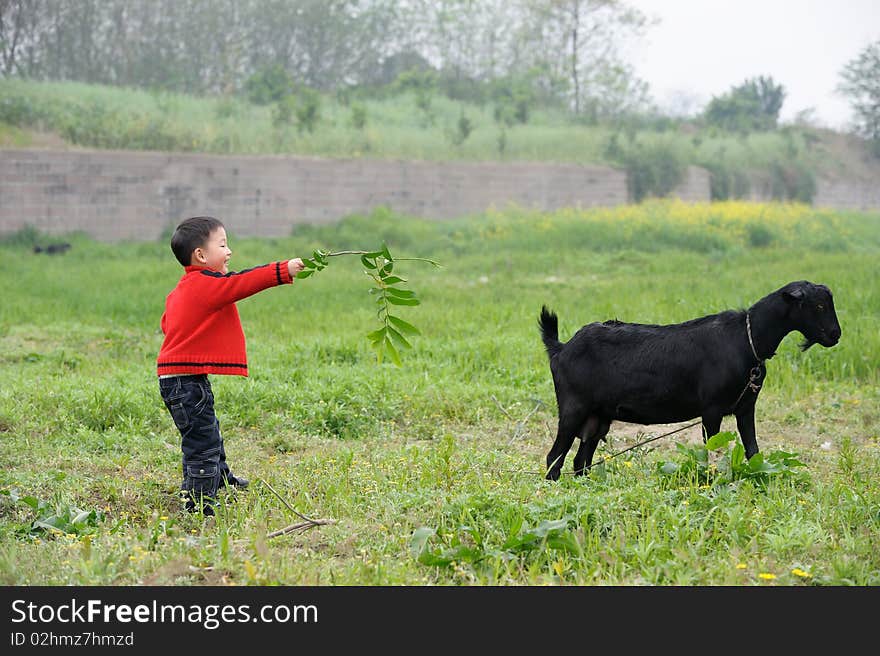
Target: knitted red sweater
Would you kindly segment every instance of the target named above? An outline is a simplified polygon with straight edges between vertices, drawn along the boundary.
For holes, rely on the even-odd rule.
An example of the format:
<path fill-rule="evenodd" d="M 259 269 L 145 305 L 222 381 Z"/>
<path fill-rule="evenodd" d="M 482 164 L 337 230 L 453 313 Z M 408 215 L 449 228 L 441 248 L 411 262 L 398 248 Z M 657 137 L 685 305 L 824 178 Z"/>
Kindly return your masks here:
<path fill-rule="evenodd" d="M 177 285 L 167 296 L 161 327 L 165 337 L 157 359 L 157 375 L 178 374 L 211 374 L 248 375 L 245 339 L 235 302 L 270 287 L 293 282 L 286 261 L 279 261 L 239 272 L 224 274 L 197 266 L 187 266 Z"/>

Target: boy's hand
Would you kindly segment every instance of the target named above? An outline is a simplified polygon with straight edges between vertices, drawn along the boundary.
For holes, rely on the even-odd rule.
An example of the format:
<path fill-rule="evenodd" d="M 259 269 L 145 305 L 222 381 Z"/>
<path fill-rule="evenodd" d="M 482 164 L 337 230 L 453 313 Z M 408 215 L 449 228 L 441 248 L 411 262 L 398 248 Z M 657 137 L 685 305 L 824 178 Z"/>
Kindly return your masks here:
<path fill-rule="evenodd" d="M 288 260 L 288 267 L 291 278 L 295 278 L 297 274 L 304 269 L 304 264 L 300 258 L 296 258 Z"/>

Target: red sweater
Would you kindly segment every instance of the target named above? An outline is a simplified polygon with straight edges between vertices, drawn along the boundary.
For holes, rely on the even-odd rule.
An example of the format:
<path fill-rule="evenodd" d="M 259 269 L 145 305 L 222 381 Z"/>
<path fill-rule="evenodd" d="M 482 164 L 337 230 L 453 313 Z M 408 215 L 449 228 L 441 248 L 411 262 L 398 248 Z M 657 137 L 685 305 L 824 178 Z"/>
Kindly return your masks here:
<path fill-rule="evenodd" d="M 184 275 L 167 297 L 161 327 L 165 337 L 157 359 L 157 375 L 176 374 L 209 374 L 248 375 L 245 338 L 235 302 L 270 287 L 293 282 L 286 261 L 279 261 L 239 272 L 224 274 L 198 266 L 186 266 Z"/>

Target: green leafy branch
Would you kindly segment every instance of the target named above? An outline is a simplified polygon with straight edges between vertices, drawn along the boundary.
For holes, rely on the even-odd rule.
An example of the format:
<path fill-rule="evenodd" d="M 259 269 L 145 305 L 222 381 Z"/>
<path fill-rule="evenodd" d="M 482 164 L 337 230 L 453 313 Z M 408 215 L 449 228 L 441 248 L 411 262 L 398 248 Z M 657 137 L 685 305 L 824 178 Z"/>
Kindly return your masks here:
<path fill-rule="evenodd" d="M 297 274 L 296 278 L 307 278 L 322 270 L 328 266 L 330 257 L 346 255 L 358 255 L 367 275 L 372 279 L 373 285 L 368 292 L 375 297 L 378 319 L 382 325 L 379 329 L 369 332 L 367 336 L 380 364 L 386 356 L 396 365 L 401 366 L 400 350 L 412 348 L 408 338 L 421 334 L 418 328 L 392 313 L 393 306 L 418 306 L 421 302 L 414 291 L 402 288 L 408 280 L 394 273 L 395 262 L 406 261 L 420 261 L 429 263 L 436 267 L 440 266 L 437 262 L 424 258 L 393 258 L 386 244 L 383 243 L 381 250 L 373 251 L 348 250 L 335 252 L 315 250 L 311 258 L 302 258 L 304 269 Z"/>
<path fill-rule="evenodd" d="M 750 458 L 745 458 L 745 448 L 732 431 L 721 432 L 710 438 L 705 444 L 693 445 L 676 444 L 680 457 L 679 461 L 664 461 L 657 464 L 658 471 L 665 475 L 688 479 L 696 478 L 701 484 L 714 485 L 728 484 L 741 479 L 751 479 L 760 484 L 767 483 L 771 477 L 786 477 L 799 478 L 801 474 L 796 468 L 805 466 L 795 454 L 783 451 L 775 451 L 766 456 L 762 453 L 757 453 Z M 709 451 L 725 451 L 716 466 L 710 462 Z M 733 442 L 732 448 L 727 446 Z"/>

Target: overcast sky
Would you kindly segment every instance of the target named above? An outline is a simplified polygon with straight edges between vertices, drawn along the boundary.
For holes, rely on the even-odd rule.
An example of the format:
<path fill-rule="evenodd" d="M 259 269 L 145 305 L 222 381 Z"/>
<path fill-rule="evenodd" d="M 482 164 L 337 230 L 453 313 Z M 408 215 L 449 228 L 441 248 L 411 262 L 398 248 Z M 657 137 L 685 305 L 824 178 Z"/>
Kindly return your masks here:
<path fill-rule="evenodd" d="M 628 57 L 638 76 L 648 82 L 655 102 L 663 109 L 699 110 L 714 96 L 722 94 L 749 78 L 765 75 L 784 86 L 787 93 L 781 113 L 782 120 L 789 120 L 802 110 L 814 107 L 816 122 L 840 130 L 852 119 L 849 101 L 835 92 L 841 69 L 869 44 L 880 39 L 880 0 L 625 0 L 631 5 L 661 21 L 647 29 L 643 38 L 631 46 Z"/>

